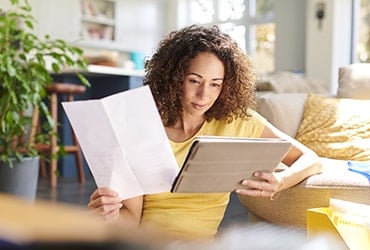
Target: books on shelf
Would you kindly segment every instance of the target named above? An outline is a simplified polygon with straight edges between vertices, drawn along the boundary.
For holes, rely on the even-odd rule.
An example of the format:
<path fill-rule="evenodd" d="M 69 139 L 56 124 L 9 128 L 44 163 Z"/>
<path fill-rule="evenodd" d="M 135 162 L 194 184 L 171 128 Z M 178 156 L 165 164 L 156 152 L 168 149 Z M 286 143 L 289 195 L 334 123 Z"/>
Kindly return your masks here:
<path fill-rule="evenodd" d="M 81 9 L 81 13 L 83 16 L 98 17 L 102 17 L 106 19 L 114 19 L 114 1 L 100 0 L 80 0 Z"/>
<path fill-rule="evenodd" d="M 81 22 L 81 32 L 82 38 L 89 40 L 100 41 L 114 41 L 115 25 L 115 17 L 114 12 L 115 7 L 113 1 L 99 0 L 81 0 L 81 15 L 82 13 Z"/>

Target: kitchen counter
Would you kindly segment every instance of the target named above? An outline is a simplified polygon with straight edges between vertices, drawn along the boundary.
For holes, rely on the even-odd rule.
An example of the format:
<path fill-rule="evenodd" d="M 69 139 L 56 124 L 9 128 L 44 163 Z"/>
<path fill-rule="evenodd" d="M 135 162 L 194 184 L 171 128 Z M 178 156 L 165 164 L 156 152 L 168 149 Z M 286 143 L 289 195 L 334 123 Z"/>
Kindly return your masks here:
<path fill-rule="evenodd" d="M 67 69 L 63 70 L 60 74 L 64 75 L 69 74 L 74 74 L 77 72 L 90 75 L 102 75 L 123 76 L 130 76 L 143 77 L 144 75 L 144 70 L 139 70 L 129 69 L 120 67 L 116 67 L 97 65 L 88 65 L 86 70 L 84 71 L 77 70 L 71 69 Z"/>
<path fill-rule="evenodd" d="M 96 74 L 116 75 L 125 76 L 132 76 L 143 77 L 144 75 L 144 71 L 142 70 L 137 70 L 127 69 L 118 67 L 114 67 L 95 65 L 88 65 L 87 69 L 87 73 Z"/>
<path fill-rule="evenodd" d="M 96 65 L 89 65 L 85 71 L 78 71 L 71 69 L 67 69 L 58 74 L 53 74 L 53 79 L 57 82 L 74 83 L 79 84 L 81 83 L 76 73 L 77 72 L 82 73 L 90 82 L 91 86 L 84 95 L 75 97 L 78 99 L 93 99 L 100 98 L 122 91 L 142 86 L 142 82 L 144 75 L 144 70 L 133 70 L 117 67 L 104 66 Z"/>

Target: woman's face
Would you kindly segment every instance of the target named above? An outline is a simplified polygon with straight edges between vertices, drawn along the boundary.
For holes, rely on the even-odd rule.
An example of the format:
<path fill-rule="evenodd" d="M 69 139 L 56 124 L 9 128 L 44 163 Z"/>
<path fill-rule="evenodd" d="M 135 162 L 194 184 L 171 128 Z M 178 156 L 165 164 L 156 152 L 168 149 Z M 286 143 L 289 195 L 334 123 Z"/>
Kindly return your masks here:
<path fill-rule="evenodd" d="M 207 52 L 202 52 L 197 55 L 190 63 L 189 67 L 183 82 L 183 89 L 182 106 L 184 115 L 203 116 L 206 111 L 210 109 L 220 95 L 222 88 L 224 76 L 224 64 L 214 54 Z"/>

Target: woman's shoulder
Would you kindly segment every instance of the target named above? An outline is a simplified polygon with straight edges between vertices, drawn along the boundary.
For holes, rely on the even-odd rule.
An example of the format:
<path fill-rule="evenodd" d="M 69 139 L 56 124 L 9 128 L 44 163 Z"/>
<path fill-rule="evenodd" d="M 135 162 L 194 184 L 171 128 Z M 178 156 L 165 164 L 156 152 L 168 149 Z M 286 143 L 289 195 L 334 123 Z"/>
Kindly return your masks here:
<path fill-rule="evenodd" d="M 248 118 L 235 117 L 232 121 L 222 120 L 218 120 L 214 119 L 206 123 L 204 131 L 209 135 L 226 136 L 230 136 L 253 137 L 259 137 L 266 124 L 266 119 L 259 114 L 253 110 L 248 110 L 249 114 Z"/>
<path fill-rule="evenodd" d="M 251 115 L 251 119 L 255 119 L 263 122 L 264 124 L 266 120 L 266 118 L 265 118 L 260 114 L 256 111 L 252 109 L 248 109 L 248 113 Z"/>
<path fill-rule="evenodd" d="M 260 114 L 256 111 L 252 109 L 248 109 L 247 113 L 248 115 L 249 116 L 241 117 L 242 116 L 234 117 L 231 121 L 226 119 L 218 120 L 214 119 L 210 121 L 210 124 L 215 124 L 213 125 L 221 124 L 219 125 L 230 124 L 251 123 L 256 122 L 260 122 L 264 124 L 265 124 L 266 118 L 265 118 Z"/>

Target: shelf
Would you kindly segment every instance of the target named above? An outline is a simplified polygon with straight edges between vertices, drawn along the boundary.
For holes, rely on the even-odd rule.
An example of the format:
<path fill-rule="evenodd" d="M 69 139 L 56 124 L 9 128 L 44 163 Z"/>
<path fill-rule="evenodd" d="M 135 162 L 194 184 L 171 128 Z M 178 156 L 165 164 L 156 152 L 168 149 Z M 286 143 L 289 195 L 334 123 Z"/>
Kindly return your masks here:
<path fill-rule="evenodd" d="M 96 65 L 89 65 L 87 69 L 88 72 L 91 73 L 101 74 L 120 75 L 134 76 L 143 77 L 144 75 L 144 70 L 132 70 L 123 68 L 115 67 L 104 66 Z"/>
<path fill-rule="evenodd" d="M 95 49 L 105 49 L 114 50 L 125 53 L 130 52 L 130 50 L 120 43 L 114 41 L 94 40 L 80 40 L 82 41 L 75 42 L 75 45 L 88 48 Z"/>
<path fill-rule="evenodd" d="M 111 0 L 112 1 L 102 0 L 80 0 L 81 6 L 81 13 L 83 16 L 87 16 L 96 17 L 103 16 L 108 19 L 115 19 L 115 1 Z"/>
<path fill-rule="evenodd" d="M 64 74 L 80 72 L 81 73 L 95 74 L 102 75 L 109 75 L 126 76 L 130 76 L 143 77 L 145 74 L 144 70 L 137 70 L 127 69 L 120 67 L 115 67 L 96 65 L 88 65 L 86 70 L 83 71 L 69 68 L 70 69 L 65 69 L 60 73 Z"/>
<path fill-rule="evenodd" d="M 86 16 L 82 16 L 81 19 L 82 22 L 86 22 L 96 24 L 106 25 L 113 26 L 115 25 L 115 21 L 114 19 L 110 19 L 105 17 L 98 17 Z"/>
<path fill-rule="evenodd" d="M 99 42 L 114 42 L 115 40 L 116 27 L 115 24 L 116 23 L 115 16 L 116 6 L 114 0 L 80 0 L 81 6 L 81 16 L 80 20 L 81 24 L 81 36 L 84 40 L 88 41 Z"/>

